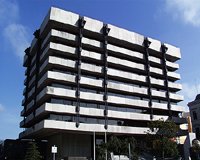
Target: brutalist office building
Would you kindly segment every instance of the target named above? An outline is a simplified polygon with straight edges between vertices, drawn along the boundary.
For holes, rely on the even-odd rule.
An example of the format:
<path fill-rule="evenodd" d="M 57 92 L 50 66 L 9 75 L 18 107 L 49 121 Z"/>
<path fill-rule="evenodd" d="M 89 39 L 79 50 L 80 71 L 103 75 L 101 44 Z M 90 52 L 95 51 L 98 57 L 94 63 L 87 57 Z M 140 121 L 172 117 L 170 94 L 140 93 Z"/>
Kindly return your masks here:
<path fill-rule="evenodd" d="M 26 77 L 24 83 L 25 87 L 24 92 L 23 109 L 20 116 L 24 117 L 19 126 L 26 129 L 18 137 L 25 138 L 44 139 L 48 140 L 48 151 L 50 155 L 52 145 L 56 145 L 58 149 L 57 157 L 92 157 L 94 149 L 93 146 L 99 139 L 103 139 L 110 135 L 130 135 L 138 137 L 144 136 L 147 129 L 147 123 L 152 120 L 165 119 L 171 118 L 176 122 L 180 121 L 179 115 L 185 108 L 176 104 L 184 99 L 175 92 L 182 90 L 182 86 L 175 81 L 180 80 L 180 76 L 177 72 L 179 65 L 175 62 L 181 58 L 180 49 L 176 47 L 125 29 L 120 28 L 109 24 L 60 9 L 52 7 L 42 23 L 39 29 L 35 31 L 33 40 L 30 47 L 25 50 L 24 63 Z"/>

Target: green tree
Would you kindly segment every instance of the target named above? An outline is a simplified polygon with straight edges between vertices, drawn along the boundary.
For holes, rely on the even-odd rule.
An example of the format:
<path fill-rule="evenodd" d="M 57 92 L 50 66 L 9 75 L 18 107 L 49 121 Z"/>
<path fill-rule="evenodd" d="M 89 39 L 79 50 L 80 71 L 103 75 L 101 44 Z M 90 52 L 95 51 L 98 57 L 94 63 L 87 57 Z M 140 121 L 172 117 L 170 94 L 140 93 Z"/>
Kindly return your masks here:
<path fill-rule="evenodd" d="M 200 152 L 200 141 L 198 139 L 194 139 L 192 142 L 192 148 L 191 146 L 190 151 L 191 159 L 194 160 L 192 159 L 199 160 Z"/>
<path fill-rule="evenodd" d="M 130 143 L 131 151 L 131 155 L 130 159 L 133 160 L 137 160 L 138 158 L 138 156 L 135 149 L 136 149 L 136 140 L 132 137 L 128 137 L 124 138 L 124 137 L 119 138 L 115 136 L 111 136 L 108 141 L 109 142 L 105 143 L 104 142 L 96 147 L 96 159 L 99 160 L 105 160 L 106 151 L 107 153 L 108 159 L 110 158 L 110 154 L 112 151 L 115 155 L 119 155 L 119 159 L 120 159 L 120 155 L 125 155 L 129 156 L 129 145 Z"/>
<path fill-rule="evenodd" d="M 200 141 L 196 139 L 195 138 L 192 142 L 192 148 L 190 148 L 194 151 L 192 152 L 200 153 Z"/>
<path fill-rule="evenodd" d="M 42 157 L 38 149 L 36 142 L 29 142 L 29 147 L 27 149 L 25 157 L 25 160 L 42 160 Z"/>
<path fill-rule="evenodd" d="M 158 157 L 162 157 L 163 160 L 166 157 L 174 157 L 178 156 L 178 151 L 176 141 L 175 143 L 174 139 L 176 136 L 178 131 L 178 127 L 174 122 L 169 120 L 165 121 L 163 119 L 159 119 L 161 120 L 151 121 L 148 125 L 149 129 L 147 133 L 148 142 L 149 141 L 150 141 L 153 149 L 153 154 Z"/>
<path fill-rule="evenodd" d="M 140 151 L 140 148 L 139 150 L 138 145 L 136 139 L 133 137 L 129 137 L 125 139 L 126 141 L 126 146 L 130 144 L 131 153 L 130 157 L 131 155 L 130 159 L 133 160 L 138 160 L 138 155 Z M 128 148 L 125 150 L 127 150 L 127 154 L 125 154 L 129 156 L 128 153 Z"/>
<path fill-rule="evenodd" d="M 101 144 L 96 146 L 96 160 L 105 160 L 106 158 L 106 154 L 105 154 L 107 149 L 106 145 L 104 142 L 102 143 Z"/>
<path fill-rule="evenodd" d="M 109 152 L 112 152 L 117 155 L 123 154 L 121 153 L 124 152 L 122 147 L 120 146 L 122 146 L 121 141 L 120 139 L 115 136 L 112 136 L 109 140 L 107 144 L 107 148 Z"/>

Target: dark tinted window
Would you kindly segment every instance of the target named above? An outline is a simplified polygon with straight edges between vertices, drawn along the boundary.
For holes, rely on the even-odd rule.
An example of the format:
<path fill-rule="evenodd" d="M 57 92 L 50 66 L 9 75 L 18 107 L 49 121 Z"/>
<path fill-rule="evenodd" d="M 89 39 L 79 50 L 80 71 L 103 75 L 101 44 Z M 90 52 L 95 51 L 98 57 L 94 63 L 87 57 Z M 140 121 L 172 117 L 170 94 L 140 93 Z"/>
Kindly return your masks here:
<path fill-rule="evenodd" d="M 196 120 L 197 120 L 197 115 L 196 111 L 191 112 L 193 113 L 193 119 Z"/>

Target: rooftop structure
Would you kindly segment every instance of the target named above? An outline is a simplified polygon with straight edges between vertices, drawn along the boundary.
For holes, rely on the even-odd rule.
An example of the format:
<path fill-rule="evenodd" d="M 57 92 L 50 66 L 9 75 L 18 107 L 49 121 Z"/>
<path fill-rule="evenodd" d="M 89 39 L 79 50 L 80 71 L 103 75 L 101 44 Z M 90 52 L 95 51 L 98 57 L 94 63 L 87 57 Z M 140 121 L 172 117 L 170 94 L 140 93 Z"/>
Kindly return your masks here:
<path fill-rule="evenodd" d="M 45 18 L 40 27 L 34 34 L 35 37 L 32 42 L 30 48 L 26 49 L 26 53 L 24 57 L 24 65 L 26 78 L 24 82 L 25 87 L 24 92 L 24 99 L 22 103 L 24 107 L 20 115 L 24 117 L 19 126 L 26 129 L 20 134 L 20 138 L 35 138 L 48 139 L 49 147 L 54 144 L 63 149 L 58 154 L 60 158 L 72 156 L 92 157 L 92 144 L 94 138 L 94 143 L 105 134 L 128 135 L 141 136 L 146 134 L 147 129 L 147 123 L 152 120 L 165 119 L 172 119 L 177 123 L 182 122 L 178 115 L 185 109 L 177 103 L 183 100 L 183 96 L 177 94 L 176 92 L 181 90 L 182 86 L 175 81 L 180 80 L 180 75 L 176 72 L 180 66 L 175 62 L 181 58 L 180 49 L 176 47 L 142 35 L 124 29 L 73 13 L 52 7 Z M 92 137 L 94 133 L 98 136 L 96 138 Z"/>

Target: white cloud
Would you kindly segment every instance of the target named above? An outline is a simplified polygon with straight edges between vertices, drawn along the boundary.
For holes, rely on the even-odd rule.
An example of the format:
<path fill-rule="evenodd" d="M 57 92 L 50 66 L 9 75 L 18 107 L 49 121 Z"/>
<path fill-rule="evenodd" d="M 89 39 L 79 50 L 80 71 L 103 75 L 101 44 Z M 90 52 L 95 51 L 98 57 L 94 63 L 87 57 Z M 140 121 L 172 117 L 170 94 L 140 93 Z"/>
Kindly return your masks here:
<path fill-rule="evenodd" d="M 187 104 L 195 99 L 196 95 L 199 94 L 200 90 L 200 84 L 196 84 L 182 83 L 182 87 L 183 87 L 182 91 L 179 93 L 184 96 L 184 101 L 180 103 L 182 105 L 188 109 Z"/>
<path fill-rule="evenodd" d="M 200 90 L 200 84 L 193 84 L 183 83 L 182 86 L 183 84 L 183 88 L 182 92 L 185 96 L 186 98 L 190 99 L 194 99 Z"/>
<path fill-rule="evenodd" d="M 198 0 L 165 0 L 167 9 L 169 13 L 173 14 L 174 18 L 178 19 L 181 18 L 185 23 L 190 24 L 197 27 L 200 27 L 200 1 Z"/>
<path fill-rule="evenodd" d="M 3 33 L 4 35 L 4 36 L 10 44 L 12 48 L 13 52 L 14 53 L 19 57 L 20 57 L 21 61 L 23 59 L 24 53 L 25 48 L 29 45 L 29 42 L 27 38 L 28 36 L 28 32 L 26 27 L 21 24 L 11 24 L 9 25 L 5 28 Z"/>
<path fill-rule="evenodd" d="M 0 130 L 1 130 L 0 134 L 0 138 L 3 139 L 14 139 L 18 138 L 19 133 L 23 130 L 20 127 L 19 129 L 19 124 L 22 119 L 19 115 L 20 113 L 20 107 L 15 107 L 13 108 L 9 107 L 5 108 L 5 106 L 3 106 L 3 111 L 2 115 L 0 111 L 0 123 L 1 121 Z"/>
<path fill-rule="evenodd" d="M 5 46 L 10 46 L 5 49 L 12 50 L 10 51 L 16 55 L 16 56 L 20 58 L 21 62 L 23 60 L 24 52 L 24 51 L 29 45 L 29 35 L 31 35 L 32 34 L 28 34 L 28 28 L 22 24 L 20 22 L 19 6 L 18 5 L 16 2 L 17 1 L 5 0 L 0 0 L 0 24 L 3 29 L 2 30 L 2 34 L 4 37 Z"/>
<path fill-rule="evenodd" d="M 3 25 L 13 23 L 13 21 L 17 21 L 19 18 L 19 9 L 18 5 L 14 2 L 12 2 L 8 0 L 0 0 L 0 24 Z"/>
<path fill-rule="evenodd" d="M 0 105 L 0 112 L 3 112 L 4 111 L 4 107 L 1 103 Z"/>

